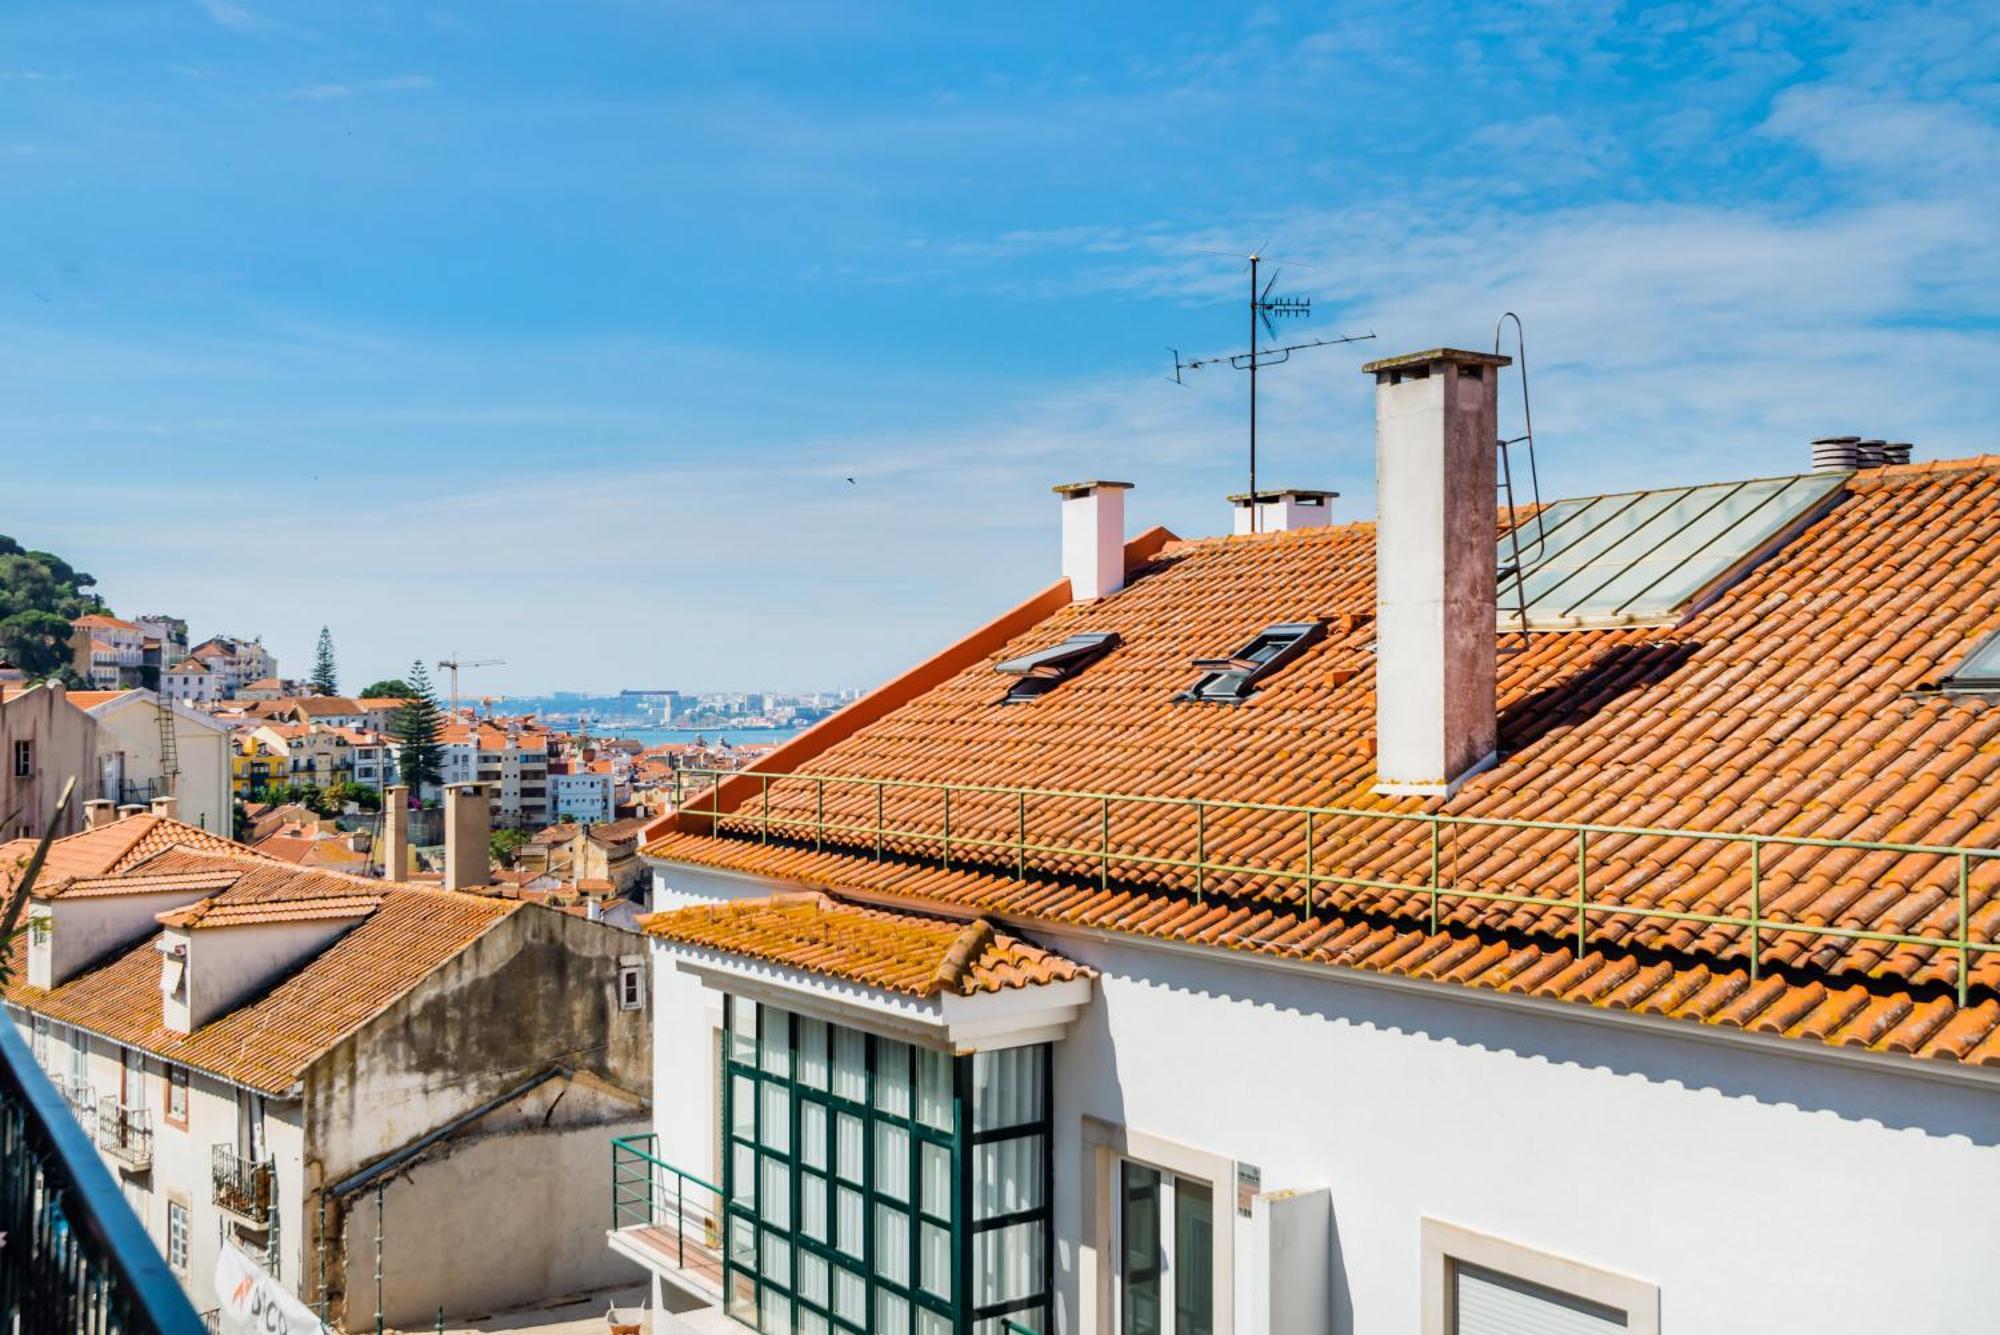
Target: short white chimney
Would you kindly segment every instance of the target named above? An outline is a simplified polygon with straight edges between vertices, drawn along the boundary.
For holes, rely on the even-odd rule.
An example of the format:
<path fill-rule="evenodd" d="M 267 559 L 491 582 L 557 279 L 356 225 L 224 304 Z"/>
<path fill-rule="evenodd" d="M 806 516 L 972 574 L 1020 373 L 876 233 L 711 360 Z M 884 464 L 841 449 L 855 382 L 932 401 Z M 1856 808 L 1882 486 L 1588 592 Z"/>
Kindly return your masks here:
<path fill-rule="evenodd" d="M 1233 534 L 1244 535 L 1256 532 L 1279 532 L 1326 526 L 1331 523 L 1331 501 L 1339 496 L 1338 492 L 1301 489 L 1284 489 L 1254 493 L 1239 493 L 1228 496 L 1233 512 Z"/>
<path fill-rule="evenodd" d="M 491 808 L 485 787 L 477 783 L 462 783 L 445 786 L 445 851 L 443 885 L 448 890 L 468 890 L 486 886 L 490 880 Z"/>
<path fill-rule="evenodd" d="M 151 814 L 166 819 L 177 819 L 178 802 L 176 797 L 170 796 L 154 797 L 150 804 Z"/>
<path fill-rule="evenodd" d="M 1444 797 L 1496 759 L 1497 379 L 1506 357 L 1449 348 L 1371 362 L 1362 368 L 1376 379 L 1377 544 L 1376 793 Z"/>
<path fill-rule="evenodd" d="M 116 803 L 108 799 L 95 799 L 84 803 L 84 816 L 86 829 L 93 830 L 113 823 L 116 819 Z"/>
<path fill-rule="evenodd" d="M 1124 584 L 1124 494 L 1133 484 L 1115 481 L 1093 480 L 1057 485 L 1053 490 L 1061 497 L 1062 573 L 1069 581 L 1073 601 L 1090 601 L 1117 592 Z"/>

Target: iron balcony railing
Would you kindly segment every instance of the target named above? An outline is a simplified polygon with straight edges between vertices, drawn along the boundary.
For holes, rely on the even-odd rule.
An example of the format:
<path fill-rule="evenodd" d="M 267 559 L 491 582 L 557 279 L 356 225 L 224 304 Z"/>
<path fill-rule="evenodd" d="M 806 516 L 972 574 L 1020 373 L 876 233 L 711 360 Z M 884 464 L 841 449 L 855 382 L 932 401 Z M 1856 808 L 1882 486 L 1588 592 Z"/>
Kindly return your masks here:
<path fill-rule="evenodd" d="M 273 1167 L 268 1159 L 254 1160 L 240 1154 L 228 1143 L 218 1143 L 213 1147 L 212 1162 L 213 1203 L 218 1207 L 255 1225 L 269 1223 L 273 1204 Z"/>
<path fill-rule="evenodd" d="M 97 1117 L 98 1100 L 94 1090 L 87 1082 L 76 1079 L 65 1079 L 59 1076 L 52 1079 L 52 1084 L 88 1135 L 94 1131 Z"/>
<path fill-rule="evenodd" d="M 1067 789 L 966 784 L 814 773 L 685 768 L 675 770 L 675 809 L 714 831 L 769 842 L 774 836 L 854 855 L 921 860 L 1025 880 L 1032 871 L 1098 881 L 1151 881 L 1188 892 L 1197 901 L 1275 882 L 1299 886 L 1308 917 L 1325 886 L 1370 892 L 1365 908 L 1390 909 L 1425 901 L 1433 933 L 1447 900 L 1545 909 L 1566 916 L 1579 953 L 1587 949 L 1590 927 L 1617 920 L 1679 923 L 1739 930 L 1745 937 L 1751 980 L 1759 981 L 1770 944 L 1798 937 L 1910 947 L 1951 955 L 1959 1004 L 1966 1004 L 1971 971 L 1978 959 L 2000 951 L 1991 929 L 1975 932 L 1972 911 L 1999 898 L 2000 849 L 1951 845 L 1236 801 Z M 1901 932 L 1801 919 L 1766 909 L 1766 875 L 1795 876 L 1799 850 L 1844 851 L 1842 871 L 1854 875 L 1870 854 L 1892 864 L 1914 859 L 1899 875 L 1956 907 L 1950 927 Z M 1735 850 L 1711 869 L 1724 876 L 1747 874 L 1748 912 L 1704 912 L 1657 902 L 1665 893 L 1630 894 L 1633 877 L 1659 874 L 1699 845 Z M 1458 878 L 1455 868 L 1468 846 L 1482 858 L 1505 852 L 1509 883 L 1568 879 L 1569 893 L 1541 894 L 1499 889 Z M 1401 880 L 1329 870 L 1341 853 L 1382 852 L 1385 846 L 1416 875 Z M 811 813 L 773 810 L 772 787 L 779 783 Z M 1477 844 L 1479 832 L 1509 832 L 1518 845 Z M 1156 851 L 1169 843 L 1196 850 L 1192 859 Z M 1603 898 L 1606 877 L 1626 883 L 1616 899 Z M 1303 850 L 1300 857 L 1276 855 L 1288 842 Z M 1046 832 L 1087 832 L 1081 841 Z M 1976 866 L 1984 883 L 1974 904 Z"/>
<path fill-rule="evenodd" d="M 198 1335 L 203 1327 L 169 1267 L 126 1202 L 116 1182 L 12 1025 L 0 1018 L 0 1238 L 0 1330 L 26 1332 L 78 1332 L 88 1335 Z"/>
<path fill-rule="evenodd" d="M 656 1157 L 657 1135 L 648 1134 L 611 1140 L 613 1229 L 633 1235 L 650 1251 L 678 1269 L 704 1276 L 720 1288 L 723 1199 L 721 1189 Z"/>
<path fill-rule="evenodd" d="M 99 1105 L 97 1145 L 105 1154 L 119 1161 L 135 1172 L 150 1169 L 152 1154 L 152 1131 L 150 1113 L 144 1109 L 123 1106 L 114 1098 L 106 1096 Z"/>

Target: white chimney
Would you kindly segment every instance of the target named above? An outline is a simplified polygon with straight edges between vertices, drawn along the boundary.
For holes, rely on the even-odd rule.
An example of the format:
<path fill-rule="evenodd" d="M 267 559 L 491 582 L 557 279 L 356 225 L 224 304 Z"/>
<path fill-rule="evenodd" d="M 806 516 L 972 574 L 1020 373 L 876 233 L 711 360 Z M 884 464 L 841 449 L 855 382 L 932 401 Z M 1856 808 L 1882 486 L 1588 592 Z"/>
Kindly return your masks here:
<path fill-rule="evenodd" d="M 1497 378 L 1506 357 L 1446 348 L 1371 362 L 1362 368 L 1376 379 L 1377 557 L 1377 649 L 1376 668 L 1377 794 L 1448 796 L 1466 779 L 1496 760 Z"/>
<path fill-rule="evenodd" d="M 404 880 L 410 873 L 408 790 L 405 785 L 391 785 L 383 793 L 383 865 L 385 878 L 394 881 Z"/>
<path fill-rule="evenodd" d="M 1228 497 L 1233 513 L 1233 534 L 1244 535 L 1256 532 L 1278 532 L 1326 526 L 1331 523 L 1331 500 L 1338 498 L 1339 492 L 1299 489 L 1256 492 L 1254 506 L 1252 493 L 1233 494 Z"/>
<path fill-rule="evenodd" d="M 1058 485 L 1053 489 L 1061 499 L 1062 541 L 1062 574 L 1070 581 L 1072 601 L 1089 601 L 1117 592 L 1124 584 L 1124 494 L 1133 485 L 1125 482 L 1094 480 Z"/>
<path fill-rule="evenodd" d="M 85 828 L 92 830 L 111 824 L 116 820 L 116 804 L 108 799 L 95 799 L 84 803 Z"/>
<path fill-rule="evenodd" d="M 443 882 L 445 889 L 461 890 L 485 887 L 490 881 L 491 808 L 484 785 L 476 783 L 462 783 L 445 786 L 445 852 Z"/>
<path fill-rule="evenodd" d="M 170 796 L 154 797 L 150 804 L 151 814 L 166 819 L 177 819 L 178 802 L 176 797 Z"/>

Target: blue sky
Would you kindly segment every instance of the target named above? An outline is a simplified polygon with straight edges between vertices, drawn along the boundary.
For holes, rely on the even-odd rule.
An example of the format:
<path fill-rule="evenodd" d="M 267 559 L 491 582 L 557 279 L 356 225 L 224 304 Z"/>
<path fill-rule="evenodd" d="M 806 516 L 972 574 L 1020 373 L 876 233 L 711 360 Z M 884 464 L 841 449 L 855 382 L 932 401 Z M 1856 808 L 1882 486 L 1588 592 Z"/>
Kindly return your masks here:
<path fill-rule="evenodd" d="M 1227 527 L 1223 494 L 1243 487 L 1243 378 L 1221 370 L 1172 386 L 1165 349 L 1228 351 L 1242 336 L 1236 253 L 1256 245 L 1291 259 L 1280 286 L 1315 298 L 1314 333 L 1375 331 L 1378 343 L 1306 355 L 1263 381 L 1260 480 L 1340 489 L 1347 517 L 1370 511 L 1372 428 L 1362 359 L 1444 343 L 1486 346 L 1503 308 L 1526 318 L 1544 477 L 1557 493 L 1794 470 L 1810 436 L 1838 430 L 1916 441 L 1919 459 L 2000 449 L 2000 28 L 1979 5 L 987 6 L 603 2 L 313 5 L 259 0 L 72 1 L 0 8 L 0 448 L 7 479 L 0 529 L 90 568 L 120 612 L 179 611 L 201 631 L 257 632 L 300 671 L 321 621 L 331 624 L 351 683 L 454 651 L 509 659 L 477 680 L 484 690 L 867 686 L 1054 577 L 1057 482 L 1081 475 L 1132 479 L 1131 520 L 1200 535 Z"/>

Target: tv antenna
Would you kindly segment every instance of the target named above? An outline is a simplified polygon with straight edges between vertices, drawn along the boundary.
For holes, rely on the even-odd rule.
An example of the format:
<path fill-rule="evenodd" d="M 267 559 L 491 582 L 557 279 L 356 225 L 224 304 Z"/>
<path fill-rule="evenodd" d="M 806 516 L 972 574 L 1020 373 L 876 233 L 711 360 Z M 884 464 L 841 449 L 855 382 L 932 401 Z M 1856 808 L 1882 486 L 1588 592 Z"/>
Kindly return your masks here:
<path fill-rule="evenodd" d="M 1175 384 L 1185 384 L 1184 374 L 1218 363 L 1249 372 L 1248 452 L 1251 531 L 1257 532 L 1260 522 L 1256 476 L 1257 417 L 1257 374 L 1260 367 L 1284 364 L 1297 351 L 1374 339 L 1375 333 L 1310 339 L 1280 346 L 1259 346 L 1259 328 L 1271 342 L 1276 342 L 1278 320 L 1311 317 L 1311 297 L 1273 296 L 1280 269 L 1274 268 L 1268 281 L 1259 286 L 1261 253 L 1247 255 L 1249 282 L 1249 351 L 1183 359 L 1178 348 L 1168 348 L 1173 357 Z"/>

